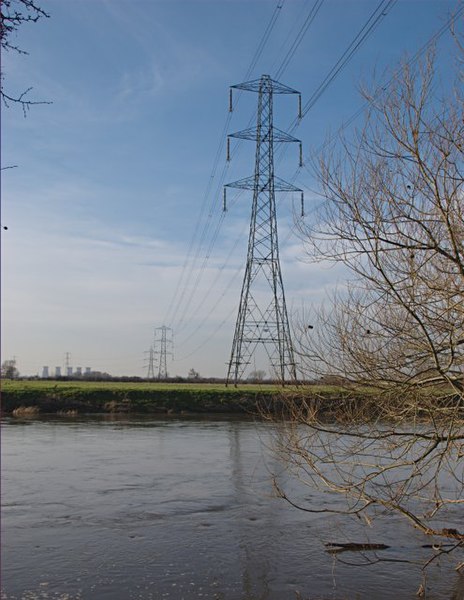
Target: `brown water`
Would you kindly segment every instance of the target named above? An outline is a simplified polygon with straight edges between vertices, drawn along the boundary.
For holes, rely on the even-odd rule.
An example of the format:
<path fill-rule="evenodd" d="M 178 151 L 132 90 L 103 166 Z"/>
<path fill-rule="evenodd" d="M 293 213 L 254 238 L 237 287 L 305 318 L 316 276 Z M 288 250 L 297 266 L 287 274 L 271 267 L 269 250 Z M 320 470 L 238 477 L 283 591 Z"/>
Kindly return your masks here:
<path fill-rule="evenodd" d="M 2 430 L 2 532 L 2 598 L 10 600 L 58 599 L 62 600 L 209 599 L 227 600 L 346 599 L 412 600 L 422 579 L 420 567 L 396 561 L 406 559 L 424 561 L 434 551 L 419 547 L 429 541 L 398 517 L 387 516 L 375 521 L 368 539 L 392 546 L 380 554 L 389 561 L 370 566 L 349 566 L 325 552 L 324 542 L 365 540 L 366 533 L 355 521 L 300 512 L 273 495 L 271 473 L 277 473 L 285 479 L 284 467 L 272 451 L 271 425 L 243 420 L 119 418 L 58 419 L 21 421 L 5 419 Z M 427 573 L 428 599 L 457 600 L 464 598 L 464 582 L 453 569 L 453 562 L 442 560 Z M 316 505 L 322 501 L 320 493 L 304 491 L 305 499 Z M 362 562 L 362 556 L 347 552 L 338 558 L 354 563 Z M 341 500 L 333 497 L 334 507 Z"/>

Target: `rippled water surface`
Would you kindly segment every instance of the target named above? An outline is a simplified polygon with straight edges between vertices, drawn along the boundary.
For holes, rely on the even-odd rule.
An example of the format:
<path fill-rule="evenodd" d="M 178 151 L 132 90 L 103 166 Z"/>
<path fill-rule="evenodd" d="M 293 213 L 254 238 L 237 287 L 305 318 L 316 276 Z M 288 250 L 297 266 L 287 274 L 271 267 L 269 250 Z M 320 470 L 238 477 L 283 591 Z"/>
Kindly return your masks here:
<path fill-rule="evenodd" d="M 85 600 L 186 599 L 251 600 L 322 599 L 413 599 L 421 580 L 421 570 L 398 559 L 426 560 L 432 550 L 419 547 L 429 541 L 393 515 L 374 522 L 368 539 L 392 546 L 380 554 L 385 560 L 373 566 L 353 567 L 339 561 L 359 562 L 362 557 L 347 552 L 337 559 L 325 552 L 325 541 L 364 541 L 365 532 L 343 518 L 301 513 L 273 495 L 272 473 L 283 475 L 284 468 L 272 452 L 271 426 L 242 420 L 91 418 L 75 420 L 4 420 L 2 431 L 2 598 L 10 600 L 28 599 Z M 437 600 L 461 600 L 464 596 L 464 583 L 453 569 L 453 563 L 442 562 L 430 570 L 427 583 L 430 598 Z M 323 497 L 307 489 L 305 498 L 316 507 Z"/>

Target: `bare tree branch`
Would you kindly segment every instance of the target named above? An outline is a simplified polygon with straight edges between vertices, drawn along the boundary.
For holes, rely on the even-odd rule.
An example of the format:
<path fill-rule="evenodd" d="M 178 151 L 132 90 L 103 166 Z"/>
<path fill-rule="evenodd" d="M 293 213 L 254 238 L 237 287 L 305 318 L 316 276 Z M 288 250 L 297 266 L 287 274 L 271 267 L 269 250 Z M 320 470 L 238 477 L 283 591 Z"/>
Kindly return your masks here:
<path fill-rule="evenodd" d="M 2 0 L 0 7 L 0 41 L 2 52 L 12 51 L 22 54 L 29 54 L 12 41 L 12 37 L 16 35 L 20 27 L 26 23 L 35 23 L 42 18 L 48 18 L 49 14 L 40 7 L 35 0 Z M 25 98 L 32 89 L 31 87 L 17 95 L 5 92 L 4 87 L 4 73 L 0 71 L 0 95 L 4 106 L 8 107 L 12 104 L 17 104 L 21 106 L 25 117 L 28 111 L 32 106 L 42 104 L 52 104 L 48 101 L 38 101 Z"/>
<path fill-rule="evenodd" d="M 332 379 L 341 384 L 339 398 L 298 397 L 286 398 L 286 409 L 276 442 L 289 470 L 301 481 L 345 497 L 344 509 L 330 502 L 315 507 L 294 499 L 276 477 L 275 493 L 295 507 L 310 512 L 342 512 L 364 518 L 369 522 L 386 511 L 398 513 L 424 534 L 455 541 L 450 547 L 438 544 L 440 551 L 426 562 L 426 567 L 440 555 L 463 552 L 464 532 L 457 511 L 464 503 L 464 100 L 462 92 L 462 66 L 457 67 L 454 89 L 438 91 L 435 53 L 431 51 L 417 65 L 405 61 L 402 71 L 383 94 L 365 94 L 370 104 L 363 127 L 351 138 L 340 138 L 313 166 L 326 200 L 315 222 L 299 227 L 310 260 L 345 264 L 352 274 L 345 287 L 310 315 L 301 314 L 298 326 L 299 356 L 308 379 Z M 456 44 L 457 65 L 461 65 L 463 45 Z"/>

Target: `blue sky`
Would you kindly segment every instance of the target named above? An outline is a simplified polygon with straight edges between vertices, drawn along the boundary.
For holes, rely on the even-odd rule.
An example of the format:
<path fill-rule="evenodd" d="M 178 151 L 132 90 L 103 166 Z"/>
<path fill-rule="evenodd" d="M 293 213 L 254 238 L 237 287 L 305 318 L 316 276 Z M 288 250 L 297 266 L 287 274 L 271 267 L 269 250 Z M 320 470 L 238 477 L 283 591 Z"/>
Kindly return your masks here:
<path fill-rule="evenodd" d="M 30 55 L 4 54 L 2 60 L 6 90 L 17 94 L 32 85 L 31 98 L 54 103 L 32 107 L 25 119 L 19 107 L 2 108 L 2 166 L 18 166 L 2 171 L 2 221 L 9 229 L 2 232 L 2 359 L 16 356 L 21 374 L 40 374 L 43 365 L 63 366 L 65 353 L 71 352 L 71 364 L 117 374 L 145 375 L 144 354 L 152 342 L 154 327 L 172 326 L 175 358 L 167 364 L 170 375 L 186 375 L 191 366 L 205 376 L 223 376 L 229 358 L 246 254 L 251 195 L 230 193 L 229 212 L 222 214 L 222 184 L 253 174 L 254 143 L 243 141 L 233 148 L 233 161 L 226 165 L 224 148 L 215 162 L 228 118 L 228 87 L 243 80 L 278 2 L 274 0 L 42 0 L 51 17 L 22 27 L 16 41 Z M 330 132 L 336 131 L 362 104 L 358 87 L 375 79 L 380 83 L 386 68 L 393 69 L 404 53 L 415 54 L 445 22 L 457 3 L 445 0 L 398 0 L 293 133 L 303 141 L 305 156 L 313 156 Z M 325 0 L 279 80 L 302 92 L 304 105 L 377 6 L 377 0 Z M 326 293 L 343 284 L 343 272 L 305 262 L 303 244 L 293 231 L 297 198 L 289 194 L 278 199 L 281 263 L 288 305 L 293 319 L 303 308 L 322 301 Z M 265 73 L 275 76 L 315 0 L 280 0 L 281 7 L 271 34 L 249 78 L 254 79 Z M 308 220 L 318 200 L 309 170 L 297 170 L 297 149 L 291 146 L 276 166 L 276 174 L 305 189 Z M 229 133 L 245 128 L 255 112 L 256 94 L 244 93 L 239 98 L 227 129 Z M 287 130 L 296 114 L 296 98 L 276 97 L 275 125 Z M 447 33 L 439 41 L 439 65 L 446 80 L 451 42 Z"/>

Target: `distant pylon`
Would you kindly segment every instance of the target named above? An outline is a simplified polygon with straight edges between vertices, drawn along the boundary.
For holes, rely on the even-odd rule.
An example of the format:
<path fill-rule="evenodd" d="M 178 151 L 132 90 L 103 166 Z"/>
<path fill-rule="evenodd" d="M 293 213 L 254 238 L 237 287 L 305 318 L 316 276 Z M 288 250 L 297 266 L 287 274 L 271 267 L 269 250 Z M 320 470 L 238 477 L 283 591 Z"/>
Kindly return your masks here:
<path fill-rule="evenodd" d="M 302 160 L 302 142 L 273 126 L 273 94 L 298 94 L 301 118 L 301 95 L 297 91 L 271 79 L 268 75 L 263 75 L 260 79 L 233 86 L 230 88 L 258 92 L 257 126 L 229 135 L 227 146 L 227 158 L 230 159 L 229 137 L 256 140 L 255 171 L 253 176 L 228 184 L 224 187 L 224 210 L 226 210 L 226 187 L 253 190 L 252 210 L 249 236 L 247 260 L 226 383 L 233 381 L 235 385 L 241 380 L 258 346 L 262 344 L 266 351 L 273 374 L 283 385 L 288 381 L 296 381 L 297 375 L 280 265 L 277 230 L 275 191 L 300 191 L 303 214 L 303 191 L 274 175 L 274 142 L 298 142 L 300 146 L 300 167 Z"/>
<path fill-rule="evenodd" d="M 173 344 L 172 339 L 172 329 L 165 326 L 155 328 L 154 345 L 153 354 L 159 354 L 159 362 L 158 379 L 165 379 L 168 377 L 167 366 L 167 355 L 173 356 L 172 349 Z M 168 333 L 170 334 L 168 338 Z"/>
<path fill-rule="evenodd" d="M 71 354 L 70 352 L 66 352 L 65 355 L 65 372 L 66 376 L 70 376 L 72 373 L 72 371 L 70 363 Z"/>
<path fill-rule="evenodd" d="M 147 379 L 155 379 L 155 373 L 154 369 L 155 359 L 154 349 L 152 345 L 147 353 L 149 354 L 148 361 Z"/>

